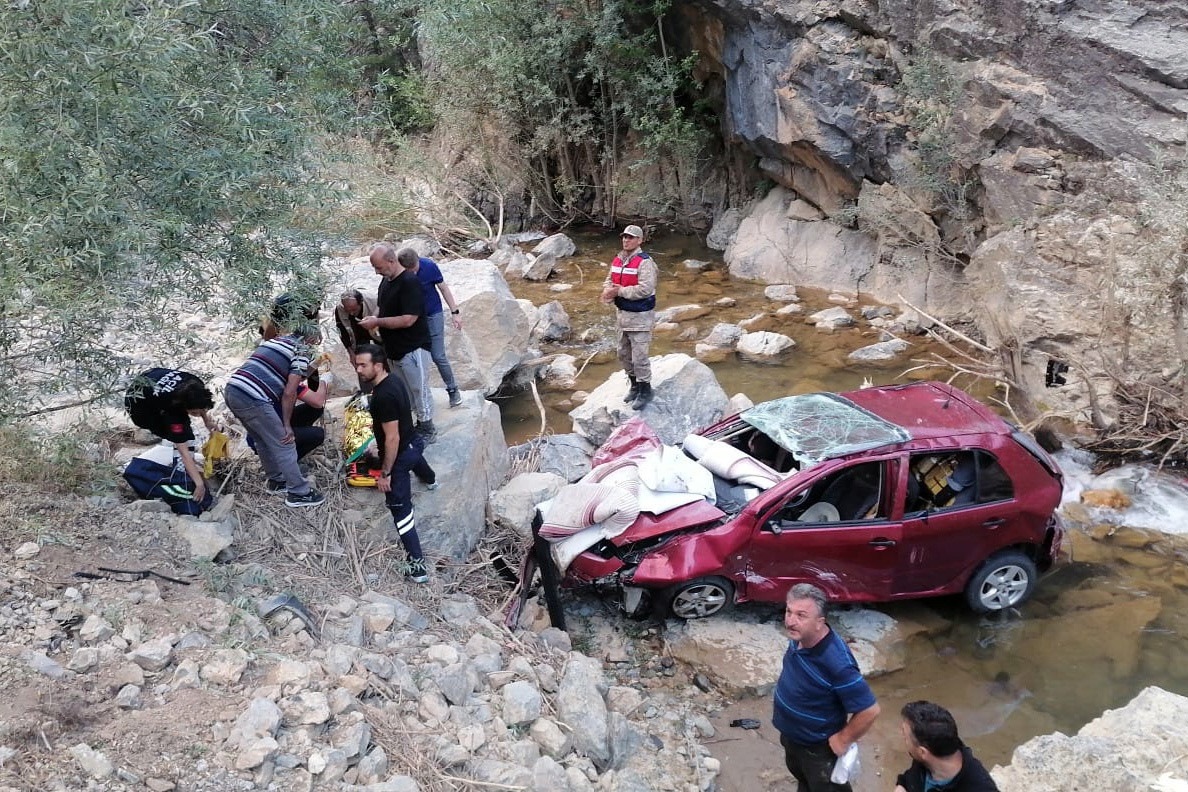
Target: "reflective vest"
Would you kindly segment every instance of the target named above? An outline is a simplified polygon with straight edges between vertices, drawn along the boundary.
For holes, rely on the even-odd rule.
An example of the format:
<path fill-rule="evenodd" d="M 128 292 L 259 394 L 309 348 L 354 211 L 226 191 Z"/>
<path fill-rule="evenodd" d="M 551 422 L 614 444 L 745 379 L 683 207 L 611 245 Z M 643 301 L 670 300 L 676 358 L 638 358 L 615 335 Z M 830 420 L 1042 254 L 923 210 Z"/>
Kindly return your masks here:
<path fill-rule="evenodd" d="M 644 259 L 649 258 L 646 253 L 635 253 L 624 266 L 617 254 L 611 264 L 611 283 L 621 287 L 631 287 L 639 284 L 639 270 L 640 264 Z M 656 299 L 654 294 L 647 297 L 631 300 L 616 296 L 614 303 L 618 309 L 631 312 L 643 312 L 651 310 L 655 307 Z"/>

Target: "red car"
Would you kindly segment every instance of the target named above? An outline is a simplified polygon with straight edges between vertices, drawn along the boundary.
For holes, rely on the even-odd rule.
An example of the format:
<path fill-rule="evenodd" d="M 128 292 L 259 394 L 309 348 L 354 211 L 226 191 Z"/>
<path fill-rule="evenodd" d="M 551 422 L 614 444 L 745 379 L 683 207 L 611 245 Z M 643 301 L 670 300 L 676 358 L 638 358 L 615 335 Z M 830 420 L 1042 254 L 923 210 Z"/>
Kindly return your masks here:
<path fill-rule="evenodd" d="M 681 619 L 709 616 L 745 601 L 782 602 L 790 586 L 807 581 L 822 587 L 835 602 L 877 602 L 963 593 L 973 611 L 990 612 L 1018 606 L 1031 595 L 1038 577 L 1058 557 L 1063 532 L 1055 510 L 1061 499 L 1061 474 L 1053 459 L 1030 438 L 967 394 L 943 383 L 917 383 L 834 394 L 806 394 L 763 403 L 699 432 L 685 441 L 685 450 L 725 459 L 732 480 L 715 474 L 716 506 L 705 499 L 655 515 L 643 512 L 627 530 L 580 553 L 567 569 L 564 585 L 588 585 L 620 595 L 624 611 L 638 616 L 654 606 Z"/>

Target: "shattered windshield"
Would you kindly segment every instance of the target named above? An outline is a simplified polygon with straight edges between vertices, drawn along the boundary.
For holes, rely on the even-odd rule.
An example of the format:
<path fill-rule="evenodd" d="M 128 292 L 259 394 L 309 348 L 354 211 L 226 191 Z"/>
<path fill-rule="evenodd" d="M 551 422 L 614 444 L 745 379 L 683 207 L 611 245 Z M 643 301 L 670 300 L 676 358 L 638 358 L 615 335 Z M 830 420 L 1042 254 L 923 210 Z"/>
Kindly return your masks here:
<path fill-rule="evenodd" d="M 787 397 L 760 404 L 741 413 L 741 419 L 767 436 L 794 456 L 805 467 L 827 459 L 888 444 L 904 442 L 910 439 L 907 431 L 835 394 L 827 393 L 815 393 Z"/>

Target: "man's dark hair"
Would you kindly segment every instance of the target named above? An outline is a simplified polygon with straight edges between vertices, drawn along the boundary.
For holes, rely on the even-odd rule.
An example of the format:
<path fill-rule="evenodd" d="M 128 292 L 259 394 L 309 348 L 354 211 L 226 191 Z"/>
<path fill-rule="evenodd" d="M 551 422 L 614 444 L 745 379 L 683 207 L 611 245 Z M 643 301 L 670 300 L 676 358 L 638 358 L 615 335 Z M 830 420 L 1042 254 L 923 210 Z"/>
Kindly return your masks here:
<path fill-rule="evenodd" d="M 415 249 L 406 247 L 398 251 L 396 258 L 399 264 L 405 269 L 412 269 L 418 266 L 419 261 L 419 257 Z"/>
<path fill-rule="evenodd" d="M 200 380 L 192 379 L 181 383 L 172 393 L 172 402 L 178 407 L 185 410 L 205 410 L 215 407 L 212 393 Z"/>
<path fill-rule="evenodd" d="M 371 343 L 365 343 L 357 346 L 354 351 L 356 356 L 364 354 L 369 355 L 372 363 L 383 365 L 387 368 L 387 356 L 383 347 L 377 344 Z"/>
<path fill-rule="evenodd" d="M 927 749 L 935 756 L 943 758 L 952 755 L 961 749 L 962 745 L 954 718 L 948 710 L 932 702 L 921 700 L 908 703 L 901 709 L 901 715 L 908 724 L 914 740 L 917 744 Z"/>

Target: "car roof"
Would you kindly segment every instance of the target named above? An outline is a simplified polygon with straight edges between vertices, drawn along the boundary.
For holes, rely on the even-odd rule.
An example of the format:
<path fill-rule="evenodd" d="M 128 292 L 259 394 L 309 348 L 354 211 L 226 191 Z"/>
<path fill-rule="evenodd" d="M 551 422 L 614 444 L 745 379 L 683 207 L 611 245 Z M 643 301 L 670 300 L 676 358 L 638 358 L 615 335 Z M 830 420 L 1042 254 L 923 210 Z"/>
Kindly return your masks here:
<path fill-rule="evenodd" d="M 921 382 L 898 386 L 888 386 L 862 389 L 839 394 L 857 405 L 902 428 L 915 440 L 934 439 L 961 435 L 1009 433 L 1010 427 L 1002 419 L 972 397 L 959 389 L 947 384 L 932 382 Z"/>

